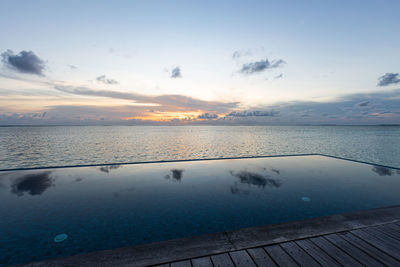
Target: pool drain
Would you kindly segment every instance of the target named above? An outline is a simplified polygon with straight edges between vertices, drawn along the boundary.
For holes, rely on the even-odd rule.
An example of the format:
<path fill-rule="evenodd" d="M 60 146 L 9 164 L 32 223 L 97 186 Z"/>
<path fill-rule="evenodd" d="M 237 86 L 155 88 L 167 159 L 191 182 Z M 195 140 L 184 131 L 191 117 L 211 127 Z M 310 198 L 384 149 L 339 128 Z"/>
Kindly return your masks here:
<path fill-rule="evenodd" d="M 59 243 L 65 241 L 68 237 L 68 235 L 66 234 L 59 234 L 60 235 L 56 235 L 54 238 L 54 242 Z"/>
<path fill-rule="evenodd" d="M 301 200 L 306 202 L 310 202 L 311 200 L 311 198 L 307 197 L 302 197 Z"/>

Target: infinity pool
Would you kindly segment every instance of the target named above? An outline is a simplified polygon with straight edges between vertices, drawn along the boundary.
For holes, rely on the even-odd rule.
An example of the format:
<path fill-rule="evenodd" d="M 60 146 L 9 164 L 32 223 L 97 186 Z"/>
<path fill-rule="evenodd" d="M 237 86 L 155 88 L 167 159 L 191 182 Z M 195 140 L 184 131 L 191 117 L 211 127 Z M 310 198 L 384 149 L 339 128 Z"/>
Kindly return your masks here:
<path fill-rule="evenodd" d="M 43 169 L 0 172 L 0 266 L 5 266 L 96 251 L 202 234 L 316 217 L 333 214 L 400 204 L 400 170 L 317 155 L 303 156 L 275 157 L 194 161 L 66 168 Z"/>

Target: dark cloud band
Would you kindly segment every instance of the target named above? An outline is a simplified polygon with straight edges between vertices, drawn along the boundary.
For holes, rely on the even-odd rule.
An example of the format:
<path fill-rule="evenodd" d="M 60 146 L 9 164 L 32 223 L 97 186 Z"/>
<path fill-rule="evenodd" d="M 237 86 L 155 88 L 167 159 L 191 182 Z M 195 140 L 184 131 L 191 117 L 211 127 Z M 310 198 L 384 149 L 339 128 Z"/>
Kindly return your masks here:
<path fill-rule="evenodd" d="M 200 115 L 199 114 L 198 119 L 214 119 L 218 118 L 218 115 L 216 114 L 205 113 Z"/>
<path fill-rule="evenodd" d="M 62 92 L 77 95 L 96 96 L 113 98 L 120 99 L 132 100 L 138 103 L 151 103 L 160 105 L 164 107 L 172 107 L 179 111 L 184 110 L 196 111 L 199 110 L 221 112 L 226 112 L 238 107 L 239 102 L 228 102 L 210 101 L 206 101 L 182 95 L 169 95 L 151 96 L 134 93 L 112 91 L 110 90 L 94 90 L 89 88 L 83 87 L 79 87 L 55 85 L 54 88 Z"/>
<path fill-rule="evenodd" d="M 253 117 L 253 116 L 257 117 L 274 116 L 278 115 L 278 112 L 276 111 L 262 111 L 258 110 L 252 111 L 248 111 L 244 110 L 246 111 L 235 111 L 228 114 L 227 116 L 238 117 Z"/>

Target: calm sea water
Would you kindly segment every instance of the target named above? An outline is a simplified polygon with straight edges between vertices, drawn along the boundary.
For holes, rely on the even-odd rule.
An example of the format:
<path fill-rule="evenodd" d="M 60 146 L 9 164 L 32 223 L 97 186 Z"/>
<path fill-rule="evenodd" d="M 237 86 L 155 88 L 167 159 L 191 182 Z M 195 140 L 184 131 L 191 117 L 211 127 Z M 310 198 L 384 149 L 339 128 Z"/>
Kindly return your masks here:
<path fill-rule="evenodd" d="M 26 167 L 60 166 L 73 165 L 150 161 L 251 156 L 296 154 L 301 153 L 321 153 L 380 164 L 396 167 L 400 167 L 400 127 L 394 126 L 163 126 L 70 126 L 66 127 L 0 127 L 0 169 L 6 169 Z"/>

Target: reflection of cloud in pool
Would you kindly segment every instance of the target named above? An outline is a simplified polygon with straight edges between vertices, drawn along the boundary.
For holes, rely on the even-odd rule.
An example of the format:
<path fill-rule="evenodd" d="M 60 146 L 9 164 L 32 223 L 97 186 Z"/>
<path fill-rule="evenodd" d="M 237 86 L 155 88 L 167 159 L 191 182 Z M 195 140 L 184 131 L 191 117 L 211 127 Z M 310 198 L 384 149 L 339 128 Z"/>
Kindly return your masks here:
<path fill-rule="evenodd" d="M 380 176 L 390 176 L 394 174 L 393 170 L 392 169 L 381 166 L 377 166 L 377 165 L 373 167 L 372 170 L 373 171 L 379 175 Z"/>
<path fill-rule="evenodd" d="M 245 171 L 236 172 L 230 171 L 230 174 L 235 177 L 240 179 L 237 181 L 230 188 L 231 193 L 234 194 L 248 195 L 250 192 L 249 190 L 243 189 L 240 188 L 240 184 L 254 185 L 257 187 L 265 188 L 265 186 L 277 188 L 281 186 L 282 185 L 282 181 L 278 179 L 271 178 L 271 177 L 267 175 L 263 175 L 255 172 L 251 172 L 244 170 Z"/>
<path fill-rule="evenodd" d="M 108 173 L 112 170 L 118 169 L 119 168 L 123 166 L 119 165 L 111 165 L 109 166 L 105 166 L 99 167 L 99 169 L 101 172 Z"/>
<path fill-rule="evenodd" d="M 231 193 L 234 194 L 240 194 L 247 195 L 251 192 L 248 190 L 240 189 L 237 184 L 236 182 L 235 184 L 230 187 Z"/>
<path fill-rule="evenodd" d="M 166 179 L 170 179 L 171 177 L 175 180 L 177 181 L 181 181 L 181 178 L 182 180 L 184 170 L 182 169 L 172 169 L 169 174 L 165 176 Z"/>
<path fill-rule="evenodd" d="M 135 191 L 135 187 L 129 187 L 131 188 L 123 189 L 113 193 L 113 197 L 115 198 L 119 198 L 124 192 L 129 192 L 127 193 Z"/>
<path fill-rule="evenodd" d="M 53 186 L 53 180 L 50 176 L 52 171 L 46 171 L 46 172 L 26 174 L 18 178 L 12 183 L 11 188 L 11 192 L 21 197 L 25 192 L 31 195 L 40 195 L 50 187 Z"/>
<path fill-rule="evenodd" d="M 257 173 L 244 170 L 236 173 L 232 171 L 230 171 L 231 175 L 240 179 L 240 182 L 243 183 L 260 187 L 266 187 L 264 186 L 275 187 L 280 187 L 282 184 L 281 180 L 277 179 L 271 178 L 267 175 L 264 175 Z"/>
<path fill-rule="evenodd" d="M 279 175 L 280 174 L 280 170 L 273 168 L 271 168 L 271 171 L 274 172 Z"/>

